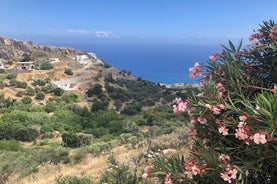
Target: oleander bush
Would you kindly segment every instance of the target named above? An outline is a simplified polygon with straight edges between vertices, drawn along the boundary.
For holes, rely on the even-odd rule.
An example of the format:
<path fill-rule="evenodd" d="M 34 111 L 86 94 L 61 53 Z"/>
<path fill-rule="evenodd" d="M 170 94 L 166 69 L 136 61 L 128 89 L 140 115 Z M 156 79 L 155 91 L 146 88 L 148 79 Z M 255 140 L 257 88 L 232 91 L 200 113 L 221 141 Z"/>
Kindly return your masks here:
<path fill-rule="evenodd" d="M 276 135 L 277 123 L 277 75 L 277 25 L 272 21 L 264 22 L 254 34 L 250 36 L 251 45 L 242 50 L 242 42 L 239 43 L 237 47 L 229 40 L 229 46 L 223 46 L 221 54 L 215 53 L 209 58 L 206 66 L 196 63 L 194 67 L 190 69 L 190 77 L 194 77 L 201 76 L 200 83 L 201 88 L 199 93 L 189 95 L 187 99 L 177 98 L 174 108 L 174 112 L 180 114 L 187 113 L 190 117 L 192 126 L 190 133 L 193 142 L 190 148 L 190 154 L 187 158 L 181 157 L 160 157 L 154 160 L 151 165 L 147 166 L 143 175 L 144 178 L 155 178 L 161 182 L 166 184 L 175 183 L 240 183 L 244 184 L 253 183 L 275 183 L 277 180 L 277 139 Z"/>

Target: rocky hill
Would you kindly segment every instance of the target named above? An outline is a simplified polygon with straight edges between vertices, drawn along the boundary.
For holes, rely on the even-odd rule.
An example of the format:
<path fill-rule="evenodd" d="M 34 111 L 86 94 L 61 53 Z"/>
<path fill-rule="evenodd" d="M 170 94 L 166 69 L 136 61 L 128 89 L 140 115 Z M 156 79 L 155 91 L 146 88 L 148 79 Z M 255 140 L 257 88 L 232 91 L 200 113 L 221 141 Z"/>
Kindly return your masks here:
<path fill-rule="evenodd" d="M 0 62 L 1 72 L 0 76 L 1 88 L 0 90 L 5 97 L 17 100 L 21 100 L 27 97 L 31 99 L 33 104 L 46 104 L 49 99 L 71 92 L 78 95 L 81 103 L 87 106 L 95 106 L 94 110 L 112 108 L 121 111 L 128 109 L 131 105 L 135 112 L 145 107 L 170 103 L 176 96 L 174 89 L 168 89 L 166 86 L 153 83 L 131 75 L 131 72 L 126 70 L 119 70 L 98 59 L 95 54 L 69 48 L 63 48 L 52 46 L 44 46 L 12 39 L 0 37 Z M 39 94 L 43 97 L 38 97 Z"/>
<path fill-rule="evenodd" d="M 53 55 L 58 55 L 62 56 L 73 55 L 80 55 L 85 53 L 79 50 L 68 48 L 63 48 L 52 46 L 44 46 L 35 44 L 31 42 L 25 42 L 13 39 L 6 38 L 0 36 L 0 58 L 8 60 L 21 58 L 24 54 L 32 54 L 30 53 L 36 54 L 38 53 L 48 55 L 46 56 Z"/>

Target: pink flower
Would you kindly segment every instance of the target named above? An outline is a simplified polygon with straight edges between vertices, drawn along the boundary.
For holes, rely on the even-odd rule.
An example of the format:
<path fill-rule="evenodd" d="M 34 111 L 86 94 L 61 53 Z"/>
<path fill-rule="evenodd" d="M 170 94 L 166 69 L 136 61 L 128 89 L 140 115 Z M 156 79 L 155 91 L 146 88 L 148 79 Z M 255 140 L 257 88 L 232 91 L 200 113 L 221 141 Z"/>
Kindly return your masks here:
<path fill-rule="evenodd" d="M 249 138 L 247 137 L 249 137 L 244 129 L 245 128 L 239 128 L 237 129 L 236 130 L 235 137 L 239 139 L 240 140 L 245 140 Z"/>
<path fill-rule="evenodd" d="M 232 179 L 236 179 L 237 169 L 231 169 L 228 165 L 226 169 L 225 167 L 225 172 L 223 173 L 221 173 L 221 177 L 224 181 L 228 181 L 228 183 L 231 183 L 232 181 Z"/>
<path fill-rule="evenodd" d="M 219 97 L 222 97 L 223 95 L 224 90 L 225 91 L 224 85 L 223 87 L 222 83 L 218 82 L 220 83 L 216 83 L 216 89 L 217 87 Z"/>
<path fill-rule="evenodd" d="M 218 59 L 218 55 L 220 55 L 216 52 L 213 53 L 215 54 L 212 54 L 209 58 L 210 60 L 215 61 Z"/>
<path fill-rule="evenodd" d="M 277 92 L 277 84 L 274 84 L 273 92 Z"/>
<path fill-rule="evenodd" d="M 214 106 L 213 105 L 212 112 L 213 110 L 213 114 L 217 115 L 221 113 L 219 112 L 222 111 L 218 108 Z"/>
<path fill-rule="evenodd" d="M 221 104 L 218 104 L 217 107 L 222 110 L 226 109 L 225 108 L 225 105 Z"/>
<path fill-rule="evenodd" d="M 192 78 L 194 78 L 201 75 L 201 67 L 199 63 L 195 63 L 194 67 L 193 68 L 189 68 L 189 72 L 190 72 L 189 76 Z"/>
<path fill-rule="evenodd" d="M 198 117 L 197 121 L 202 124 L 206 124 L 207 122 L 206 118 L 200 117 Z"/>
<path fill-rule="evenodd" d="M 174 113 L 178 113 L 176 114 L 184 112 L 187 108 L 189 104 L 189 103 L 188 99 L 187 101 L 184 101 L 180 98 L 176 98 L 176 104 L 173 105 L 173 109 Z"/>
<path fill-rule="evenodd" d="M 259 143 L 264 144 L 267 142 L 265 134 L 255 133 L 253 137 L 254 141 L 256 144 L 261 144 Z"/>
<path fill-rule="evenodd" d="M 244 122 L 239 122 L 238 127 L 238 129 L 236 129 L 235 137 L 239 139 L 240 140 L 245 140 L 249 138 L 249 135 L 248 137 L 245 127 L 246 129 L 246 123 Z M 243 117 L 242 120 L 244 119 Z"/>
<path fill-rule="evenodd" d="M 247 120 L 247 116 L 244 115 L 239 117 L 240 121 L 246 122 L 245 121 Z"/>
<path fill-rule="evenodd" d="M 220 161 L 224 163 L 227 163 L 231 161 L 231 159 L 229 155 L 221 154 L 219 157 Z"/>
<path fill-rule="evenodd" d="M 168 173 L 166 176 L 164 184 L 170 184 L 174 183 L 172 181 L 172 177 L 171 179 L 172 175 L 171 173 Z"/>
<path fill-rule="evenodd" d="M 193 179 L 193 176 L 196 176 L 197 174 L 201 174 L 202 170 L 203 172 L 206 166 L 206 164 L 203 164 L 203 165 L 199 167 L 199 165 L 197 161 L 198 160 L 196 160 L 193 158 L 187 158 L 185 164 L 185 174 L 186 174 L 188 178 Z"/>
<path fill-rule="evenodd" d="M 232 179 L 236 179 L 237 169 L 231 169 L 228 173 L 230 174 Z"/>
<path fill-rule="evenodd" d="M 231 183 L 231 177 L 227 174 L 229 173 L 223 172 L 225 173 L 221 173 L 221 177 L 224 181 L 228 181 L 228 183 Z"/>
<path fill-rule="evenodd" d="M 150 171 L 151 171 L 153 167 L 151 166 L 146 167 L 144 170 L 144 174 L 143 172 L 142 178 L 147 179 L 147 178 L 151 178 L 151 176 Z"/>
<path fill-rule="evenodd" d="M 227 128 L 224 126 L 220 126 L 218 129 L 219 133 L 220 133 L 225 136 L 228 135 L 228 128 Z"/>

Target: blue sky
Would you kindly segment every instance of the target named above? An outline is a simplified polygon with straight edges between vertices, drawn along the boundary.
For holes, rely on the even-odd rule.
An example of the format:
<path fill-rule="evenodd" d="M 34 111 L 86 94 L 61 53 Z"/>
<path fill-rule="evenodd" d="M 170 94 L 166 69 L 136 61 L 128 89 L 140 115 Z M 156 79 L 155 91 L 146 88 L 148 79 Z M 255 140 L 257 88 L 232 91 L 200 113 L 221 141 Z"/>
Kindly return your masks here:
<path fill-rule="evenodd" d="M 277 21 L 277 0 L 190 0 L 82 0 L 0 0 L 0 35 L 20 39 L 41 42 L 53 42 L 86 43 L 92 41 L 96 43 L 205 43 L 220 43 L 227 40 L 239 40 L 240 38 L 247 39 L 254 28 L 255 30 L 262 21 L 272 19 Z"/>

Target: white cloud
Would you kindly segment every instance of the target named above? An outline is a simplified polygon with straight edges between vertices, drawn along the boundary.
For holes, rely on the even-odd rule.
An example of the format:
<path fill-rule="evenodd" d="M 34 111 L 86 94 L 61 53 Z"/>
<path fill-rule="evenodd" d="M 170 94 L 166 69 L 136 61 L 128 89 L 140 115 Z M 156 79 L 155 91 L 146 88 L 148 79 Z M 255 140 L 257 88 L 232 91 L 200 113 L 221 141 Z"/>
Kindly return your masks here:
<path fill-rule="evenodd" d="M 96 35 L 94 36 L 100 39 L 106 39 L 110 38 L 119 39 L 121 38 L 119 36 L 112 33 L 113 32 L 103 31 L 95 31 L 84 29 L 68 29 L 65 31 L 72 34 L 87 35 Z"/>
<path fill-rule="evenodd" d="M 110 37 L 110 33 L 105 31 L 96 31 L 95 33 L 96 37 L 103 39 L 104 38 L 109 38 Z"/>
<path fill-rule="evenodd" d="M 67 29 L 66 32 L 77 34 L 93 34 L 94 32 L 90 30 L 82 29 Z"/>

